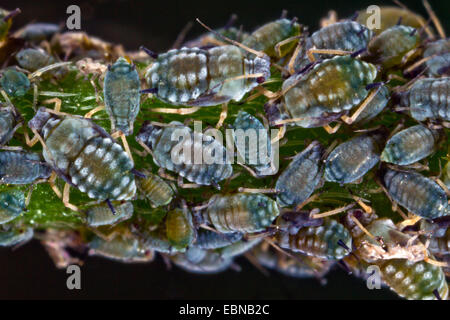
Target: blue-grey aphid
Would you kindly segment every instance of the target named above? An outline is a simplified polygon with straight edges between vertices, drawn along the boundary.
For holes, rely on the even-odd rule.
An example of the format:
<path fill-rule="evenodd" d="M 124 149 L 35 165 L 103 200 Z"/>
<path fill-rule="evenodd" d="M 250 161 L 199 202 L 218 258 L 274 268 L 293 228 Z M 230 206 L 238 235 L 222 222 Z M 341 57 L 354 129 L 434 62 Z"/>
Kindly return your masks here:
<path fill-rule="evenodd" d="M 109 67 L 104 80 L 104 95 L 106 111 L 107 111 L 110 117 L 112 126 L 112 131 L 120 130 L 126 135 L 132 134 L 133 130 L 134 122 L 139 111 L 140 105 L 140 82 L 139 75 L 134 65 L 129 63 L 126 59 L 121 57 L 113 65 Z"/>
<path fill-rule="evenodd" d="M 51 175 L 51 170 L 47 164 L 42 160 L 40 156 L 36 153 L 21 151 L 5 150 L 0 152 L 0 184 L 29 184 L 39 179 L 46 179 Z"/>
<path fill-rule="evenodd" d="M 26 208 L 25 196 L 23 192 L 19 190 L 6 190 L 1 192 L 0 193 L 0 224 L 6 223 L 18 217 Z"/>
<path fill-rule="evenodd" d="M 7 230 L 1 230 L 0 233 L 0 246 L 3 247 L 9 247 L 14 246 L 25 243 L 32 239 L 34 234 L 33 228 L 25 228 L 19 227 L 21 228 L 14 228 Z"/>
<path fill-rule="evenodd" d="M 30 81 L 26 75 L 12 67 L 11 67 L 1 72 L 0 84 L 3 89 L 7 94 L 11 96 L 16 97 L 24 96 L 29 90 L 31 85 Z"/>
<path fill-rule="evenodd" d="M 4 106 L 0 103 L 0 145 L 5 145 L 13 136 L 16 130 L 21 125 L 23 121 L 22 117 L 18 111 L 14 106 Z"/>
<path fill-rule="evenodd" d="M 302 203 L 309 198 L 321 181 L 323 173 L 323 168 L 322 159 L 324 150 L 318 141 L 314 141 L 304 150 L 296 155 L 286 169 L 282 172 L 277 181 L 275 188 L 278 192 L 277 197 L 277 201 L 280 206 L 296 206 Z"/>
<path fill-rule="evenodd" d="M 111 208 L 106 204 L 101 204 L 95 205 L 91 207 L 86 210 L 86 220 L 88 225 L 94 227 L 105 225 L 113 225 L 119 222 L 124 221 L 132 217 L 134 209 L 132 202 L 125 202 L 118 205 L 114 205 L 115 215 L 111 214 Z"/>
<path fill-rule="evenodd" d="M 224 247 L 232 244 L 242 239 L 243 234 L 239 232 L 231 233 L 226 233 L 226 234 L 218 232 L 210 231 L 212 230 L 199 229 L 197 233 L 197 238 L 193 246 L 203 249 L 215 249 Z"/>

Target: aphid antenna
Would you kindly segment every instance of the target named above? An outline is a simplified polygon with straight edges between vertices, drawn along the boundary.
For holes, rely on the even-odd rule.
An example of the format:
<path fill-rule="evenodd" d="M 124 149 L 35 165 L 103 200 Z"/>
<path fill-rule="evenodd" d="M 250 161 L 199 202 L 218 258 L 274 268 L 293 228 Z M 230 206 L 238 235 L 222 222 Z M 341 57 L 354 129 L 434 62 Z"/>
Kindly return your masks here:
<path fill-rule="evenodd" d="M 431 30 L 429 28 L 425 28 L 426 26 L 420 18 L 411 11 L 408 7 L 398 0 L 393 0 L 393 1 L 395 4 L 409 13 L 413 14 L 417 21 L 421 26 L 421 27 L 425 29 L 426 32 L 431 39 L 434 39 L 435 37 Z"/>
<path fill-rule="evenodd" d="M 288 10 L 284 9 L 283 9 L 281 14 L 280 19 L 284 19 L 286 18 L 288 14 Z"/>
<path fill-rule="evenodd" d="M 183 28 L 178 35 L 175 41 L 172 46 L 172 49 L 176 49 L 180 48 L 184 41 L 186 37 L 186 36 L 192 28 L 193 26 L 193 22 L 191 21 L 189 21 Z"/>
<path fill-rule="evenodd" d="M 361 49 L 356 51 L 351 54 L 350 53 L 350 57 L 355 58 L 364 53 L 367 51 L 367 48 L 363 48 Z"/>
<path fill-rule="evenodd" d="M 399 18 L 396 24 L 397 26 L 401 25 L 403 17 L 402 16 L 400 17 Z"/>
<path fill-rule="evenodd" d="M 139 49 L 143 51 L 152 58 L 155 59 L 157 59 L 159 55 L 153 51 L 152 51 L 144 46 L 140 46 L 140 48 Z"/>
<path fill-rule="evenodd" d="M 145 178 L 143 179 L 147 178 L 147 175 L 146 174 L 142 172 L 137 170 L 138 169 L 133 168 L 129 171 L 137 177 L 141 178 Z"/>
<path fill-rule="evenodd" d="M 206 25 L 198 18 L 196 18 L 196 21 L 209 31 L 211 32 L 220 38 L 228 42 L 241 48 L 246 51 L 255 55 L 260 58 L 263 58 L 267 56 L 264 52 L 258 51 L 250 48 L 237 41 L 231 39 L 223 35 L 212 29 Z"/>
<path fill-rule="evenodd" d="M 223 28 L 226 30 L 230 29 L 234 24 L 237 20 L 238 19 L 238 15 L 233 13 L 230 17 L 226 24 L 225 24 Z"/>
<path fill-rule="evenodd" d="M 426 10 L 437 30 L 439 35 L 442 39 L 445 39 L 446 37 L 445 31 L 439 19 L 435 13 L 433 9 L 429 3 L 428 0 L 423 0 L 423 4 Z"/>
<path fill-rule="evenodd" d="M 105 201 L 109 208 L 113 214 L 114 215 L 116 215 L 116 211 L 111 201 L 109 200 L 111 199 L 106 199 Z"/>
<path fill-rule="evenodd" d="M 357 10 L 350 18 L 351 21 L 356 21 L 359 15 L 359 13 Z"/>
<path fill-rule="evenodd" d="M 3 18 L 3 22 L 4 20 L 5 22 L 10 19 L 15 17 L 16 16 L 21 13 L 21 9 L 20 8 L 16 8 Z"/>

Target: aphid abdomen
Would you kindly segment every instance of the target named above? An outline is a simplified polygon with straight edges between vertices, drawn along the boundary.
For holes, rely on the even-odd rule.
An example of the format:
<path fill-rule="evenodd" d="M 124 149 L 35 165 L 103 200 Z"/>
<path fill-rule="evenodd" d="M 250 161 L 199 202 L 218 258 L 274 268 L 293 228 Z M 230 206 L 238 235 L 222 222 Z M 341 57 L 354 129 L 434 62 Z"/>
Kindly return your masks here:
<path fill-rule="evenodd" d="M 349 252 L 338 244 L 342 241 L 348 249 L 352 247 L 352 238 L 348 230 L 341 224 L 335 221 L 336 220 L 326 219 L 323 225 L 316 227 L 310 227 L 302 228 L 295 234 L 291 234 L 287 232 L 280 232 L 276 235 L 277 243 L 283 248 L 320 258 L 338 260 L 346 256 Z"/>
<path fill-rule="evenodd" d="M 250 250 L 258 244 L 264 239 L 261 238 L 254 238 L 256 239 L 246 240 L 241 240 L 237 242 L 227 246 L 220 249 L 220 254 L 223 259 L 232 258 L 241 255 Z"/>
<path fill-rule="evenodd" d="M 345 142 L 336 147 L 329 155 L 325 163 L 325 172 L 324 176 L 326 181 L 337 182 L 342 184 L 354 182 L 362 177 L 377 164 L 380 158 L 380 147 L 382 136 L 380 133 L 370 133 L 355 137 Z"/>
<path fill-rule="evenodd" d="M 173 246 L 178 249 L 185 248 L 191 244 L 195 240 L 195 236 L 196 236 L 192 220 L 192 214 L 186 210 L 180 209 L 175 209 L 167 213 L 166 222 L 166 232 L 169 243 Z"/>
<path fill-rule="evenodd" d="M 441 216 L 448 215 L 448 200 L 445 191 L 436 183 L 430 179 L 423 176 L 421 174 L 409 171 L 399 171 L 390 169 L 386 169 L 383 178 L 383 182 L 389 194 L 393 200 L 411 212 L 427 219 L 433 219 Z"/>
<path fill-rule="evenodd" d="M 87 193 L 90 198 L 104 200 L 108 199 L 113 200 L 133 200 L 136 190 L 135 180 L 134 175 L 129 171 L 133 168 L 133 164 L 127 155 L 120 146 L 109 138 L 97 137 L 87 141 L 84 147 L 76 158 L 69 163 L 68 169 L 68 173 L 71 178 L 71 182 L 81 191 Z"/>
<path fill-rule="evenodd" d="M 426 61 L 426 75 L 433 77 L 438 77 L 444 75 L 449 75 L 450 71 L 450 42 L 448 38 L 446 39 L 441 39 L 428 44 L 423 54 L 424 58 L 431 58 Z"/>
<path fill-rule="evenodd" d="M 40 49 L 27 48 L 20 51 L 15 55 L 16 59 L 21 67 L 29 71 L 35 71 L 46 66 L 51 64 L 55 62 L 52 56 Z"/>
<path fill-rule="evenodd" d="M 265 230 L 279 214 L 279 210 L 275 201 L 264 195 L 260 194 L 255 194 L 240 193 L 232 195 L 216 195 L 212 197 L 207 208 L 204 213 L 204 219 L 215 227 L 219 232 L 224 233 L 242 232 L 251 233 Z"/>
<path fill-rule="evenodd" d="M 27 76 L 23 73 L 18 71 L 13 68 L 9 68 L 3 71 L 2 70 L 2 75 L 0 79 L 0 84 L 4 91 L 9 95 L 15 97 L 20 97 L 25 95 L 30 88 L 31 84 Z"/>
<path fill-rule="evenodd" d="M 211 251 L 207 251 L 203 258 L 199 261 L 193 262 L 189 260 L 186 254 L 178 254 L 171 257 L 171 261 L 176 265 L 181 268 L 189 272 L 196 273 L 204 274 L 208 274 L 217 273 L 225 270 L 232 264 L 232 259 L 223 259 L 218 253 Z"/>
<path fill-rule="evenodd" d="M 139 75 L 135 67 L 127 62 L 125 58 L 119 58 L 110 68 L 106 74 L 104 82 L 104 90 L 105 106 L 107 111 L 110 116 L 113 130 L 120 130 L 126 135 L 130 135 L 133 131 L 133 125 L 139 111 L 140 103 L 140 82 Z"/>
<path fill-rule="evenodd" d="M 33 238 L 34 234 L 33 228 L 21 228 L 17 229 L 13 229 L 6 231 L 0 231 L 0 246 L 3 247 L 9 247 L 18 245 L 27 242 Z"/>
<path fill-rule="evenodd" d="M 12 137 L 14 133 L 14 129 L 18 121 L 19 117 L 16 113 L 12 107 L 4 107 L 0 105 L 0 145 L 3 145 L 7 143 Z"/>
<path fill-rule="evenodd" d="M 322 178 L 323 170 L 323 166 L 320 161 L 324 151 L 322 146 L 317 142 L 313 142 L 303 151 L 295 156 L 294 158 L 287 168 L 282 172 L 277 181 L 275 188 L 278 192 L 277 199 L 277 203 L 281 206 L 295 206 L 304 202 L 314 191 Z"/>
<path fill-rule="evenodd" d="M 42 161 L 38 154 L 18 151 L 0 151 L 0 183 L 7 184 L 28 184 L 33 182 L 38 179 L 44 179 L 49 177 L 51 173 L 51 169 Z"/>
<path fill-rule="evenodd" d="M 233 171 L 232 167 L 228 159 L 226 150 L 222 144 L 211 137 L 198 132 L 194 132 L 188 127 L 184 126 L 180 123 L 175 121 L 170 123 L 171 126 L 161 128 L 146 123 L 141 129 L 136 139 L 146 144 L 153 152 L 154 156 L 153 161 L 159 166 L 165 169 L 176 172 L 181 176 L 192 182 L 202 185 L 212 185 L 230 177 Z"/>
<path fill-rule="evenodd" d="M 423 299 L 436 299 L 432 291 L 436 290 L 444 301 L 448 298 L 448 288 L 444 273 L 440 267 L 422 261 L 414 263 L 414 262 L 404 259 L 393 259 L 389 260 L 382 260 L 377 263 L 380 268 L 383 281 L 394 291 L 403 298 L 416 300 Z"/>
<path fill-rule="evenodd" d="M 158 176 L 151 173 L 146 173 L 146 178 L 141 178 L 137 180 L 137 187 L 142 191 L 142 196 L 150 200 L 154 206 L 158 207 L 166 205 L 170 203 L 172 199 L 174 193 L 171 187 L 163 180 Z"/>
<path fill-rule="evenodd" d="M 296 74 L 284 81 L 282 88 L 283 91 L 291 87 L 286 93 L 284 97 L 285 106 L 290 118 L 302 118 L 294 123 L 297 125 L 306 128 L 322 126 L 340 117 L 340 116 L 359 104 L 367 97 L 368 93 L 366 86 L 374 81 L 377 76 L 377 70 L 374 65 L 360 61 L 349 56 L 338 56 L 317 64 L 305 74 Z"/>
<path fill-rule="evenodd" d="M 384 110 L 387 105 L 390 98 L 390 93 L 388 88 L 384 85 L 380 85 L 376 90 L 378 91 L 373 98 L 366 106 L 364 109 L 354 121 L 355 124 L 361 125 L 366 123 L 373 119 Z"/>
<path fill-rule="evenodd" d="M 438 119 L 448 121 L 450 120 L 450 100 L 447 98 L 450 91 L 450 78 L 446 77 L 444 78 L 430 78 L 420 79 L 414 83 L 412 87 L 407 91 L 401 94 L 401 98 L 400 102 L 403 107 L 409 108 L 410 113 L 412 118 L 419 121 L 424 121 L 428 119 L 433 120 Z"/>
<path fill-rule="evenodd" d="M 243 235 L 241 232 L 223 234 L 219 232 L 215 232 L 208 230 L 200 229 L 197 234 L 197 238 L 193 246 L 203 249 L 215 249 L 224 247 L 232 244 L 242 239 Z"/>
<path fill-rule="evenodd" d="M 416 125 L 399 132 L 389 139 L 381 156 L 382 161 L 388 162 L 400 165 L 408 165 L 425 158 L 434 152 L 440 135 L 434 130 L 428 128 L 422 125 Z"/>
<path fill-rule="evenodd" d="M 3 224 L 13 220 L 17 217 L 24 211 L 25 207 L 25 196 L 23 192 L 19 190 L 7 190 L 0 193 L 0 224 Z"/>
<path fill-rule="evenodd" d="M 89 244 L 89 255 L 95 255 L 127 263 L 144 262 L 152 261 L 154 258 L 154 253 L 150 250 L 141 244 L 139 239 L 134 237 L 127 237 L 119 235 L 109 241 L 96 236 L 94 238 Z"/>
<path fill-rule="evenodd" d="M 132 217 L 134 209 L 132 202 L 126 202 L 119 205 L 114 205 L 115 214 L 111 214 L 111 210 L 108 205 L 101 204 L 91 207 L 86 212 L 87 217 L 86 218 L 88 226 L 95 227 L 105 225 L 112 225 L 118 222 L 126 220 Z"/>

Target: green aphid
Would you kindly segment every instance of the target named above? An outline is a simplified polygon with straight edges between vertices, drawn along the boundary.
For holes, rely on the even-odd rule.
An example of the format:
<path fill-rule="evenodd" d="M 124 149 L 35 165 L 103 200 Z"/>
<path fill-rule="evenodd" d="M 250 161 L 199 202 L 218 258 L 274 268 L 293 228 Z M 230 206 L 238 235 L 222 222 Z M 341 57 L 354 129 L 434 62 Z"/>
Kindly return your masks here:
<path fill-rule="evenodd" d="M 271 225 L 273 220 L 279 215 L 279 209 L 276 201 L 262 194 L 237 193 L 232 195 L 222 195 L 218 194 L 213 196 L 209 201 L 206 208 L 202 214 L 202 221 L 210 224 L 220 232 L 225 233 L 241 232 L 252 233 L 262 231 Z"/>
<path fill-rule="evenodd" d="M 120 57 L 113 65 L 109 67 L 104 80 L 104 97 L 106 110 L 110 117 L 113 132 L 118 130 L 122 131 L 125 135 L 130 135 L 133 131 L 134 123 L 140 108 L 140 82 L 139 75 L 134 65 L 129 63 L 125 58 Z"/>
<path fill-rule="evenodd" d="M 4 106 L 0 103 L 0 145 L 5 145 L 13 136 L 15 132 L 23 123 L 23 119 L 18 110 L 13 106 Z"/>
<path fill-rule="evenodd" d="M 166 230 L 167 238 L 169 242 L 173 247 L 177 249 L 181 249 L 185 248 L 194 242 L 196 237 L 196 234 L 192 219 L 192 214 L 185 208 L 177 208 L 168 212 L 166 218 Z"/>
<path fill-rule="evenodd" d="M 277 51 L 276 45 L 283 41 L 296 36 L 300 36 L 302 33 L 302 28 L 296 21 L 296 19 L 290 20 L 283 18 L 263 25 L 250 34 L 242 43 L 246 46 L 258 51 L 264 52 L 273 59 L 280 59 L 292 52 L 297 45 L 298 39 L 288 42 L 280 46 Z"/>
<path fill-rule="evenodd" d="M 9 247 L 18 245 L 23 244 L 29 241 L 33 238 L 34 232 L 32 228 L 17 228 L 13 229 L 0 231 L 0 246 L 5 247 Z"/>
<path fill-rule="evenodd" d="M 91 207 L 86 210 L 86 221 L 88 225 L 92 227 L 96 227 L 106 225 L 113 225 L 122 221 L 127 220 L 132 217 L 134 209 L 132 202 L 125 202 L 116 206 L 113 202 L 115 213 L 116 214 L 112 214 L 109 206 L 105 204 L 101 204 L 97 205 Z"/>
<path fill-rule="evenodd" d="M 161 178 L 159 176 L 149 172 L 145 172 L 146 177 L 136 179 L 137 187 L 140 192 L 140 198 L 144 198 L 149 200 L 155 208 L 156 207 L 165 206 L 171 202 L 174 194 L 174 192 L 171 186 Z"/>
<path fill-rule="evenodd" d="M 26 201 L 25 196 L 23 192 L 19 190 L 6 190 L 0 193 L 0 224 L 3 224 L 15 219 L 25 211 L 26 207 Z"/>
<path fill-rule="evenodd" d="M 412 164 L 429 156 L 436 150 L 440 137 L 439 132 L 419 124 L 400 131 L 393 136 L 387 141 L 386 146 L 381 155 L 381 160 L 387 162 L 399 165 L 407 165 Z"/>
<path fill-rule="evenodd" d="M 29 90 L 31 85 L 30 81 L 26 75 L 12 67 L 10 67 L 3 71 L 2 72 L 0 80 L 0 84 L 4 91 L 10 96 L 17 97 L 24 96 Z"/>

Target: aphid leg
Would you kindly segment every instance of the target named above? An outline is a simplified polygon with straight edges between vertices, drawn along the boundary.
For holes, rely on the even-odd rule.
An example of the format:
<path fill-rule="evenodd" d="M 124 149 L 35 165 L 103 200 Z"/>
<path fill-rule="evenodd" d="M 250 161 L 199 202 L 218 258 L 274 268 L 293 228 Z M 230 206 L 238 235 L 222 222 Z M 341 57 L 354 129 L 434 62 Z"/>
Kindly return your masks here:
<path fill-rule="evenodd" d="M 283 93 L 279 92 L 273 92 L 262 87 L 259 86 L 255 88 L 257 90 L 263 95 L 267 98 L 270 99 L 278 99 L 281 95 Z"/>
<path fill-rule="evenodd" d="M 423 0 L 423 5 L 424 5 L 426 9 L 428 14 L 433 22 L 442 40 L 446 38 L 446 35 L 441 23 L 439 19 L 432 8 L 428 1 L 429 0 Z"/>
<path fill-rule="evenodd" d="M 364 203 L 363 198 L 353 195 L 352 196 L 352 197 L 364 211 L 368 214 L 372 214 L 374 212 L 373 208 Z"/>
<path fill-rule="evenodd" d="M 172 181 L 177 181 L 177 179 L 170 175 L 166 173 L 164 169 L 163 168 L 159 168 L 157 174 L 162 178 Z"/>
<path fill-rule="evenodd" d="M 288 71 L 290 75 L 296 74 L 295 73 L 295 63 L 297 59 L 297 58 L 300 54 L 303 45 L 300 40 L 297 46 L 288 63 Z"/>
<path fill-rule="evenodd" d="M 354 215 L 349 215 L 350 217 L 357 226 L 366 234 L 373 240 L 377 241 L 378 242 L 375 236 L 370 233 L 361 223 Z"/>
<path fill-rule="evenodd" d="M 314 56 L 314 54 L 320 54 L 339 55 L 349 55 L 353 53 L 352 51 L 339 50 L 329 49 L 320 49 L 312 48 L 307 50 L 307 55 L 309 59 L 311 62 L 315 62 L 317 60 Z"/>
<path fill-rule="evenodd" d="M 105 109 L 105 106 L 103 105 L 99 105 L 101 106 L 98 106 L 90 111 L 84 115 L 84 118 L 90 118 L 96 113 Z"/>
<path fill-rule="evenodd" d="M 319 193 L 311 196 L 303 202 L 295 207 L 295 211 L 299 211 L 308 204 L 312 202 L 313 202 L 319 198 L 320 194 L 321 193 Z"/>
<path fill-rule="evenodd" d="M 134 162 L 132 154 L 125 135 L 122 131 L 119 130 L 111 134 L 111 136 L 115 139 L 117 139 L 119 136 L 121 140 L 124 148 L 127 154 L 133 163 L 134 165 Z"/>
<path fill-rule="evenodd" d="M 33 85 L 33 102 L 32 107 L 35 112 L 36 112 L 36 109 L 38 97 L 38 87 L 34 82 Z"/>
<path fill-rule="evenodd" d="M 373 88 L 371 92 L 364 100 L 360 105 L 358 108 L 351 117 L 349 117 L 345 115 L 341 117 L 342 120 L 349 125 L 353 123 L 365 109 L 367 106 L 373 99 L 377 93 L 377 88 Z"/>
<path fill-rule="evenodd" d="M 31 80 L 37 77 L 39 77 L 44 73 L 51 70 L 72 64 L 72 62 L 58 62 L 44 67 L 37 70 L 30 74 L 28 77 Z"/>
<path fill-rule="evenodd" d="M 419 52 L 420 48 L 415 48 L 409 51 L 403 56 L 401 61 L 401 65 L 405 65 L 410 59 L 412 57 Z"/>
<path fill-rule="evenodd" d="M 110 199 L 106 199 L 105 201 L 111 211 L 113 215 L 116 215 L 116 211 Z"/>
<path fill-rule="evenodd" d="M 60 190 L 56 185 L 55 183 L 57 176 L 55 172 L 53 171 L 50 176 L 48 180 L 48 182 L 53 191 L 57 196 L 57 197 L 61 199 L 62 198 L 62 194 Z"/>
<path fill-rule="evenodd" d="M 62 200 L 64 205 L 68 208 L 72 210 L 72 211 L 79 212 L 79 208 L 69 202 L 70 198 L 70 186 L 67 182 L 64 187 Z"/>
<path fill-rule="evenodd" d="M 222 109 L 218 123 L 216 125 L 216 129 L 218 129 L 222 126 L 224 122 L 227 117 L 228 111 L 228 104 L 227 102 L 223 104 L 222 105 Z"/>
<path fill-rule="evenodd" d="M 11 107 L 13 106 L 13 105 L 11 101 L 6 93 L 3 89 L 0 89 L 0 91 L 2 95 L 5 100 L 6 104 Z"/>
<path fill-rule="evenodd" d="M 281 47 L 287 44 L 295 41 L 299 39 L 301 36 L 296 35 L 298 36 L 293 36 L 283 40 L 277 43 L 274 48 L 278 56 L 279 57 L 281 58 L 282 56 Z"/>
<path fill-rule="evenodd" d="M 191 21 L 189 21 L 183 28 L 177 37 L 175 41 L 172 46 L 172 49 L 179 49 L 183 43 L 186 37 L 186 36 L 193 26 L 193 22 Z"/>
<path fill-rule="evenodd" d="M 33 139 L 30 140 L 30 144 L 36 144 L 34 143 L 33 143 L 36 137 L 38 139 L 42 146 L 46 151 L 48 155 L 49 156 L 51 161 L 54 161 L 53 156 L 52 158 L 51 153 L 48 147 L 41 136 L 40 135 L 37 131 L 36 129 L 31 129 L 34 134 L 34 135 Z"/>
<path fill-rule="evenodd" d="M 25 140 L 26 144 L 30 147 L 34 146 L 39 140 L 38 136 L 35 135 L 32 139 L 30 139 L 28 133 L 26 129 L 24 131 Z"/>
<path fill-rule="evenodd" d="M 311 218 L 314 219 L 318 219 L 335 215 L 348 210 L 352 208 L 355 204 L 353 202 L 352 204 L 342 207 L 336 209 L 321 213 L 315 213 L 311 212 Z"/>
<path fill-rule="evenodd" d="M 261 178 L 256 172 L 249 167 L 242 163 L 243 164 L 239 163 L 237 163 L 251 174 L 254 178 L 259 178 L 257 179 Z"/>
<path fill-rule="evenodd" d="M 244 255 L 244 256 L 255 268 L 261 272 L 264 276 L 269 277 L 270 275 L 267 269 L 264 268 L 257 260 L 254 256 L 254 255 L 248 252 L 247 251 Z"/>
<path fill-rule="evenodd" d="M 259 189 L 249 188 L 239 187 L 238 190 L 238 192 L 251 193 L 257 193 L 274 194 L 279 192 L 275 189 L 269 189 L 271 188 L 263 189 L 265 188 Z"/>
<path fill-rule="evenodd" d="M 201 186 L 197 184 L 192 183 L 188 184 L 186 184 L 183 182 L 183 178 L 182 176 L 178 176 L 177 183 L 180 188 L 188 189 L 195 188 L 200 188 Z"/>
<path fill-rule="evenodd" d="M 330 10 L 328 13 L 327 17 L 323 18 L 320 20 L 320 24 L 321 28 L 323 28 L 332 24 L 336 23 L 338 20 L 337 14 L 335 10 Z"/>
<path fill-rule="evenodd" d="M 31 200 L 31 196 L 34 188 L 34 183 L 30 185 L 27 195 L 25 202 L 25 208 L 27 208 L 28 207 Z"/>
<path fill-rule="evenodd" d="M 42 102 L 45 104 L 55 104 L 55 106 L 53 110 L 56 113 L 60 113 L 62 103 L 61 99 L 57 98 L 51 98 L 53 99 L 48 99 Z"/>
<path fill-rule="evenodd" d="M 154 158 L 153 152 L 152 151 L 145 143 L 141 141 L 137 141 L 138 144 L 143 147 L 144 151 L 141 152 L 145 154 L 144 155 L 145 157 L 148 153 L 149 154 Z"/>
<path fill-rule="evenodd" d="M 155 108 L 147 109 L 151 112 L 162 113 L 173 114 L 177 114 L 182 115 L 191 114 L 197 112 L 202 107 L 192 107 L 190 108 Z"/>
<path fill-rule="evenodd" d="M 423 64 L 427 61 L 436 56 L 434 55 L 432 56 L 426 57 L 419 60 L 404 70 L 403 73 L 404 75 L 408 75 L 409 74 Z"/>
<path fill-rule="evenodd" d="M 328 124 L 322 127 L 327 131 L 328 134 L 332 134 L 336 133 L 339 129 L 341 125 L 341 123 L 339 123 L 334 127 L 332 127 Z"/>
<path fill-rule="evenodd" d="M 400 230 L 404 229 L 405 227 L 414 225 L 423 218 L 419 217 L 421 216 L 412 216 L 414 217 L 405 220 L 399 223 L 398 223 L 397 227 L 398 226 Z"/>
<path fill-rule="evenodd" d="M 283 127 L 282 125 L 278 131 L 277 135 L 271 140 L 271 143 L 272 145 L 277 142 L 281 140 L 284 136 L 286 132 L 286 127 L 284 124 Z"/>

